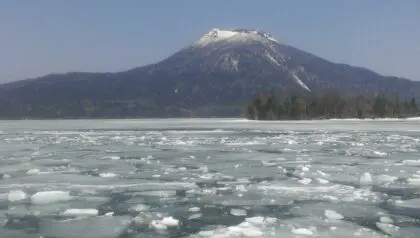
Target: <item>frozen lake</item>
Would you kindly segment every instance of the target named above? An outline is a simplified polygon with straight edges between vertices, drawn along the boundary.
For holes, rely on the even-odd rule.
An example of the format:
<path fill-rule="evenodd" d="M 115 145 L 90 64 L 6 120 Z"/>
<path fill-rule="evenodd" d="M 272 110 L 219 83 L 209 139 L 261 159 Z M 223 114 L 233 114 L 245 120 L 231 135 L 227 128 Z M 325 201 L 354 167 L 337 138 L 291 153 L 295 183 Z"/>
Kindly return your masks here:
<path fill-rule="evenodd" d="M 157 120 L 0 121 L 0 237 L 88 238 L 149 237 L 319 237 L 420 237 L 420 120 L 349 120 L 270 122 L 260 122 L 237 119 L 155 119 Z"/>

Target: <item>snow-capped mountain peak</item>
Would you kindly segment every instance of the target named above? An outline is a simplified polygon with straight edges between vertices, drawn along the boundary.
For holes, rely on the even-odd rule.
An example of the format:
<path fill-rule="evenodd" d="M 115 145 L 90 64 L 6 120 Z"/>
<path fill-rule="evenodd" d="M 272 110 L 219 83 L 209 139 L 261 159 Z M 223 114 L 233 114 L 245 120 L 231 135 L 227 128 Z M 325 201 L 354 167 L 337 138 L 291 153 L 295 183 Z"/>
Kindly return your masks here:
<path fill-rule="evenodd" d="M 266 41 L 280 43 L 276 39 L 269 34 L 262 31 L 255 30 L 239 29 L 224 29 L 214 28 L 206 34 L 193 44 L 195 46 L 202 46 L 223 41 L 245 41 L 249 40 Z"/>
<path fill-rule="evenodd" d="M 291 57 L 287 57 L 282 51 L 284 45 L 282 44 L 269 34 L 260 30 L 236 29 L 226 29 L 214 28 L 203 36 L 197 41 L 183 51 L 179 60 L 173 60 L 179 62 L 183 62 L 182 59 L 188 58 L 187 64 L 181 64 L 179 68 L 178 72 L 183 72 L 189 68 L 185 65 L 193 65 L 194 70 L 198 70 L 202 72 L 227 72 L 232 73 L 243 72 L 249 72 L 251 68 L 261 70 L 261 74 L 267 74 L 266 78 L 276 74 L 280 78 L 287 78 L 295 83 L 295 85 L 307 91 L 312 91 L 305 83 L 304 72 L 300 74 L 296 69 L 297 66 L 289 62 Z M 189 52 L 187 58 L 184 52 Z"/>

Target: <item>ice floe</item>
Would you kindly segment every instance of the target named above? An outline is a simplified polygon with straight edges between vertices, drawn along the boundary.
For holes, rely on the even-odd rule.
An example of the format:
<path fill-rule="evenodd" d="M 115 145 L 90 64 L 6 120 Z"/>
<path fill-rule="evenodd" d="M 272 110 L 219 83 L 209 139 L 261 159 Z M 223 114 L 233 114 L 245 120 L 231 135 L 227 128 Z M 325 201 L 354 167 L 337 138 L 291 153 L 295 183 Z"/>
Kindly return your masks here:
<path fill-rule="evenodd" d="M 20 190 L 12 190 L 11 192 L 10 190 L 7 196 L 8 201 L 13 202 L 24 200 L 28 198 L 28 196 L 24 191 Z"/>
<path fill-rule="evenodd" d="M 312 236 L 314 235 L 314 232 L 306 228 L 294 228 L 292 231 L 293 233 L 297 235 Z"/>
<path fill-rule="evenodd" d="M 70 192 L 66 191 L 45 191 L 43 192 L 38 192 L 31 196 L 31 202 L 34 204 L 49 204 L 53 203 L 66 202 L 71 200 L 73 196 L 70 196 Z"/>
<path fill-rule="evenodd" d="M 94 216 L 98 216 L 99 213 L 97 209 L 68 209 L 63 212 L 64 217 L 65 216 L 70 217 L 83 217 Z"/>
<path fill-rule="evenodd" d="M 26 174 L 31 175 L 36 175 L 40 174 L 40 169 L 35 168 L 33 169 L 29 169 L 26 173 Z"/>
<path fill-rule="evenodd" d="M 176 219 L 170 216 L 171 217 L 164 217 L 163 219 L 159 220 L 155 220 L 151 221 L 150 226 L 152 228 L 158 231 L 163 231 L 168 229 L 169 228 L 175 228 L 179 227 L 180 223 L 179 220 Z"/>
<path fill-rule="evenodd" d="M 103 178 L 114 178 L 119 176 L 117 174 L 108 172 L 109 173 L 100 173 L 99 176 Z"/>
<path fill-rule="evenodd" d="M 340 214 L 335 211 L 331 210 L 325 210 L 325 213 L 324 213 L 327 218 L 331 220 L 341 220 L 345 217 L 344 216 Z"/>
<path fill-rule="evenodd" d="M 363 186 L 369 186 L 373 184 L 373 181 L 372 176 L 369 172 L 365 172 L 360 178 L 360 184 Z"/>
<path fill-rule="evenodd" d="M 200 212 L 201 209 L 198 207 L 192 207 L 187 210 L 190 212 Z"/>
<path fill-rule="evenodd" d="M 230 214 L 234 216 L 245 216 L 247 215 L 247 211 L 242 209 L 236 209 L 233 208 L 230 210 Z"/>

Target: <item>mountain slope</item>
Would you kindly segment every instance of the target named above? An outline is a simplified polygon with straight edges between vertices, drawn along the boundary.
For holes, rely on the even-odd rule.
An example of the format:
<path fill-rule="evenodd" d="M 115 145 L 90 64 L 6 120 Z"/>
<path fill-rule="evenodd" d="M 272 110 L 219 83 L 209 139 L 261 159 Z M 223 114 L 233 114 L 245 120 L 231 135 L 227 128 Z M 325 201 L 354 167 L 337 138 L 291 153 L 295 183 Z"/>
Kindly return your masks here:
<path fill-rule="evenodd" d="M 0 85 L 0 117 L 5 118 L 36 117 L 126 117 L 141 116 L 148 117 L 187 116 L 196 115 L 193 110 L 200 108 L 204 116 L 232 116 L 240 114 L 240 105 L 251 97 L 260 92 L 276 87 L 280 87 L 286 90 L 310 93 L 319 91 L 331 86 L 342 92 L 393 92 L 408 96 L 419 94 L 420 83 L 394 77 L 385 77 L 365 69 L 331 62 L 281 43 L 266 32 L 241 29 L 231 30 L 213 29 L 192 44 L 180 50 L 161 62 L 118 73 L 71 73 L 50 75 L 43 77 Z M 207 107 L 212 109 L 202 110 Z"/>

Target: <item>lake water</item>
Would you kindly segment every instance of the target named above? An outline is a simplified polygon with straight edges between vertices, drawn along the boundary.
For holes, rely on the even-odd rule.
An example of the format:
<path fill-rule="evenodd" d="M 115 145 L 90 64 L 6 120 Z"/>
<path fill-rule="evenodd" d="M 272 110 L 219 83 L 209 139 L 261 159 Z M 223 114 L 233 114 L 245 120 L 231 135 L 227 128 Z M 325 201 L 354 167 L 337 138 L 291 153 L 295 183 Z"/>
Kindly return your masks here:
<path fill-rule="evenodd" d="M 420 237 L 420 120 L 359 121 L 352 120 L 278 122 L 261 122 L 232 119 L 158 119 L 152 120 L 6 121 L 0 121 L 0 237 L 52 237 L 59 238 L 110 237 L 333 237 Z"/>

